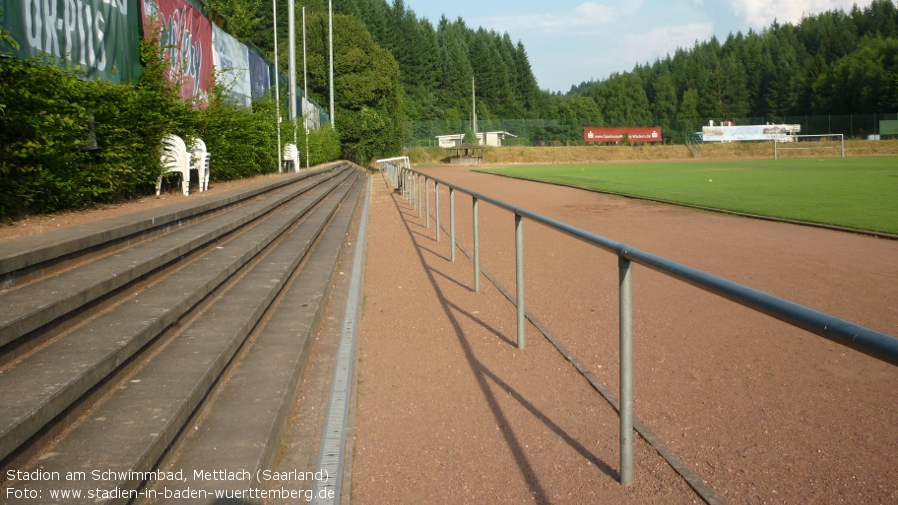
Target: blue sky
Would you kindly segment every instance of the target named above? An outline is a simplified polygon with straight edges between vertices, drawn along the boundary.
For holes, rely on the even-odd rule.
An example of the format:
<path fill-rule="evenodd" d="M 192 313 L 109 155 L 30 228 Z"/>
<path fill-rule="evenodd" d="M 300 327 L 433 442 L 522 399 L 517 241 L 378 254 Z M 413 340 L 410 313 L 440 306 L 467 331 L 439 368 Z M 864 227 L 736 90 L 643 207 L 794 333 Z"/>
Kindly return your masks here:
<path fill-rule="evenodd" d="M 632 0 L 626 2 L 606 0 L 492 0 L 455 0 L 450 2 L 431 0 L 405 0 L 406 6 L 435 25 L 443 14 L 451 20 L 461 16 L 472 29 L 480 26 L 510 35 L 513 41 L 522 41 L 528 53 L 533 71 L 541 88 L 553 91 L 568 91 L 572 85 L 593 79 L 599 80 L 615 72 L 629 71 L 638 63 L 650 62 L 681 47 L 690 47 L 696 42 L 716 36 L 723 41 L 729 33 L 763 29 L 775 19 L 781 22 L 797 22 L 803 16 L 837 8 L 847 10 L 856 2 L 861 8 L 869 5 L 871 0 Z"/>

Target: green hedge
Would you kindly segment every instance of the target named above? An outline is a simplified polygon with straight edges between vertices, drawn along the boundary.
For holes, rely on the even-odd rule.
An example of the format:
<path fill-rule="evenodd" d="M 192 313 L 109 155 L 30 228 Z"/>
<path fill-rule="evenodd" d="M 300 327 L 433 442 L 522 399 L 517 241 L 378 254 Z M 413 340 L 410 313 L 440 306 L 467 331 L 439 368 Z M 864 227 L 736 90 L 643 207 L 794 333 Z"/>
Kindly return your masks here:
<path fill-rule="evenodd" d="M 212 155 L 210 164 L 212 180 L 228 180 L 277 171 L 277 141 L 274 100 L 267 96 L 254 102 L 251 109 L 228 103 L 220 86 L 211 93 L 208 106 L 196 107 L 180 99 L 176 88 L 165 81 L 155 40 L 141 42 L 142 76 L 137 85 L 82 80 L 77 70 L 62 70 L 51 62 L 0 56 L 0 221 L 26 214 L 72 209 L 153 193 L 155 182 L 162 170 L 159 158 L 160 143 L 164 134 L 175 133 L 189 143 L 192 138 L 201 137 Z M 340 153 L 340 137 L 328 126 L 310 134 L 311 161 L 316 164 L 336 159 Z M 95 132 L 96 149 L 88 149 L 90 124 Z"/>

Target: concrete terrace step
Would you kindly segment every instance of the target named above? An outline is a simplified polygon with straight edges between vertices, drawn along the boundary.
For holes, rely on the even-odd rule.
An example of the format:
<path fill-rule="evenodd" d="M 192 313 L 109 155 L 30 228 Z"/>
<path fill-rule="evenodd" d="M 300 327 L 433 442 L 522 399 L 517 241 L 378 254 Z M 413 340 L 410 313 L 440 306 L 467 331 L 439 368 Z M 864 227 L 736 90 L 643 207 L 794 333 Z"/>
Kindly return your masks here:
<path fill-rule="evenodd" d="M 55 341 L 0 372 L 0 397 L 4 398 L 4 408 L 0 416 L 0 459 L 4 458 L 85 393 L 210 293 L 320 201 L 352 172 L 347 172 L 341 177 L 315 188 L 280 212 L 218 249 L 212 250 L 180 271 L 74 330 L 64 338 Z"/>
<path fill-rule="evenodd" d="M 229 207 L 239 203 L 334 168 L 343 163 L 337 163 L 323 168 L 288 176 L 272 181 L 265 181 L 242 188 L 238 188 L 200 201 L 188 200 L 178 204 L 148 210 L 141 212 L 83 224 L 27 237 L 4 244 L 0 249 L 0 276 L 41 263 L 165 226 L 179 227 L 192 218 Z"/>
<path fill-rule="evenodd" d="M 299 383 L 308 362 L 309 352 L 326 301 L 333 276 L 359 196 L 365 185 L 361 179 L 329 225 L 333 230 L 324 235 L 301 270 L 287 288 L 263 327 L 256 330 L 253 344 L 229 370 L 214 398 L 204 405 L 193 430 L 188 430 L 162 468 L 165 472 L 181 470 L 192 477 L 195 471 L 207 472 L 221 470 L 245 469 L 255 476 L 257 471 L 273 468 L 290 416 Z M 188 484 L 191 489 L 204 490 L 209 494 L 190 503 L 213 503 L 215 490 L 245 490 L 249 483 L 238 481 L 195 481 Z M 182 483 L 156 482 L 147 493 L 148 497 L 163 497 L 163 488 L 184 490 Z M 161 503 L 166 500 L 147 498 L 136 503 Z"/>
<path fill-rule="evenodd" d="M 217 382 L 227 383 L 220 378 L 240 348 L 245 345 L 252 332 L 302 262 L 299 277 L 315 271 L 329 279 L 332 272 L 320 272 L 321 260 L 303 258 L 334 255 L 333 240 L 342 241 L 345 235 L 346 208 L 354 208 L 358 199 L 360 176 L 353 170 L 333 182 L 333 188 L 322 186 L 316 207 L 306 213 L 306 203 L 297 202 L 280 212 L 286 214 L 305 214 L 300 223 L 285 233 L 210 295 L 199 312 L 178 327 L 176 334 L 155 349 L 145 364 L 117 381 L 116 386 L 94 405 L 39 457 L 20 469 L 28 471 L 38 468 L 45 472 L 91 469 L 140 472 L 153 469 L 181 432 L 190 428 L 186 424 Z M 83 488 L 82 500 L 67 499 L 63 503 L 126 503 L 126 497 L 103 500 L 88 498 L 87 490 L 97 488 L 98 483 L 90 480 L 83 482 L 66 482 L 70 489 Z M 108 489 L 135 490 L 144 483 L 140 478 L 126 475 L 119 479 L 103 481 L 99 487 Z M 42 502 L 52 503 L 49 490 L 59 487 L 58 481 L 29 482 L 29 486 L 41 492 Z M 295 279 L 291 284 L 308 297 L 307 306 L 319 304 L 323 293 L 304 289 L 306 282 Z M 105 331 L 114 349 L 117 329 L 106 327 Z M 250 362 L 251 349 L 241 368 Z M 219 249 L 208 255 L 212 262 Z M 224 250 L 238 248 L 232 242 Z M 299 327 L 311 324 L 304 318 Z M 104 356 L 116 353 L 110 348 Z M 144 293 L 138 298 L 144 304 Z M 280 213 L 269 220 L 279 219 Z"/>
<path fill-rule="evenodd" d="M 5 308 L 0 316 L 0 347 L 96 299 L 121 287 L 141 276 L 189 253 L 260 217 L 336 175 L 336 170 L 313 175 L 302 183 L 277 190 L 271 195 L 204 221 L 138 244 L 132 247 L 21 288 L 0 293 L 0 305 Z"/>

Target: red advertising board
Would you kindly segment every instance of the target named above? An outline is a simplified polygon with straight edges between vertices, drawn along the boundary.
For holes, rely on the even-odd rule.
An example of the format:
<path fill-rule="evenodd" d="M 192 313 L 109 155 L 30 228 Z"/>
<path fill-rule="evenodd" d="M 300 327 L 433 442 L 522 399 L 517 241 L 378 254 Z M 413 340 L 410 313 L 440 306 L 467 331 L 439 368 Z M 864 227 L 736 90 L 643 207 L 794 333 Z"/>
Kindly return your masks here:
<path fill-rule="evenodd" d="M 662 132 L 661 127 L 625 127 L 621 128 L 603 127 L 584 127 L 584 141 L 589 142 L 622 142 L 625 132 L 630 143 L 647 142 L 662 142 Z"/>
<path fill-rule="evenodd" d="M 180 95 L 186 99 L 196 97 L 205 103 L 208 92 L 213 86 L 211 74 L 213 66 L 212 31 L 211 22 L 193 7 L 183 0 L 142 0 L 142 12 L 145 35 L 158 29 L 160 46 L 164 48 L 163 55 L 170 65 L 166 76 L 173 82 L 181 82 Z"/>

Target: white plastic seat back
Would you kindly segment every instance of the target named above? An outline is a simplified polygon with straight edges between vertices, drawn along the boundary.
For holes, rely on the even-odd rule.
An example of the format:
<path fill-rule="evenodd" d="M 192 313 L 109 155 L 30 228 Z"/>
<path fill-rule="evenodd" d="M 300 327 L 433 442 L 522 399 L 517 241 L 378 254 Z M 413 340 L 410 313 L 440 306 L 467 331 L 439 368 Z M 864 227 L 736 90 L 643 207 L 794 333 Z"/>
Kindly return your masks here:
<path fill-rule="evenodd" d="M 192 149 L 192 161 L 193 165 L 191 168 L 196 169 L 198 173 L 199 191 L 204 191 L 208 189 L 210 174 L 210 162 L 211 156 L 208 152 L 205 144 L 202 139 L 197 138 L 193 140 Z"/>
<path fill-rule="evenodd" d="M 162 140 L 161 163 L 163 167 L 163 173 L 158 177 L 156 188 L 156 193 L 158 196 L 161 192 L 162 174 L 176 171 L 181 174 L 181 182 L 182 192 L 186 197 L 189 193 L 190 171 L 190 165 L 191 155 L 187 150 L 184 141 L 179 137 L 175 135 L 166 135 Z"/>
<path fill-rule="evenodd" d="M 299 155 L 298 150 L 295 144 L 289 143 L 284 146 L 284 154 L 283 158 L 284 166 L 285 171 L 289 171 L 292 163 L 292 170 L 298 172 L 299 170 Z"/>

